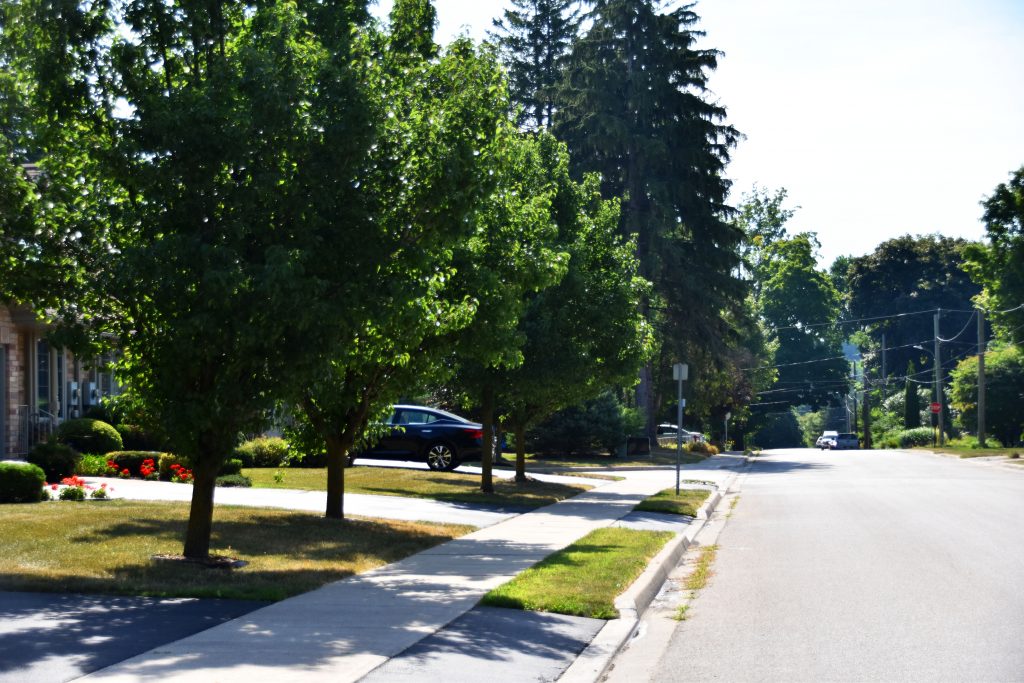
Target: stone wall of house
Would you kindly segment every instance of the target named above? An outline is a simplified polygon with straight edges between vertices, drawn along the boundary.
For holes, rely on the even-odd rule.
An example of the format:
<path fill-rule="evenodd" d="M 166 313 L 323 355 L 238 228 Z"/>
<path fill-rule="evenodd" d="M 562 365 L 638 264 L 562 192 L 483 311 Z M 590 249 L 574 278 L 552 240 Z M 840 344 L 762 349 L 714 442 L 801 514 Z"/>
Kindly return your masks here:
<path fill-rule="evenodd" d="M 8 307 L 0 304 L 0 345 L 5 349 L 6 368 L 0 368 L 4 375 L 3 389 L 5 393 L 4 400 L 0 402 L 5 412 L 3 423 L 3 434 L 0 435 L 5 447 L 3 451 L 6 457 L 19 452 L 18 406 L 27 404 L 26 369 L 26 350 L 27 336 L 15 325 Z"/>

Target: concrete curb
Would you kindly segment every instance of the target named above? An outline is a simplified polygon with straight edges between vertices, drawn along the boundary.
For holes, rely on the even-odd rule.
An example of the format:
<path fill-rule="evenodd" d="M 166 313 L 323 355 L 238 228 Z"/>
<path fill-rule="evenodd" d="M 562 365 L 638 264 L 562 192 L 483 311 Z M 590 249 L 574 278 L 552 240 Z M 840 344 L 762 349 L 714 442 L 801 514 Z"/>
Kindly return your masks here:
<path fill-rule="evenodd" d="M 738 477 L 738 473 L 733 473 L 723 485 L 716 488 L 698 510 L 693 521 L 685 530 L 667 543 L 636 581 L 614 601 L 619 614 L 619 619 L 609 620 L 597 635 L 559 679 L 559 683 L 595 683 L 604 674 L 613 658 L 633 636 L 642 616 L 697 535 L 705 525 L 710 515 Z"/>

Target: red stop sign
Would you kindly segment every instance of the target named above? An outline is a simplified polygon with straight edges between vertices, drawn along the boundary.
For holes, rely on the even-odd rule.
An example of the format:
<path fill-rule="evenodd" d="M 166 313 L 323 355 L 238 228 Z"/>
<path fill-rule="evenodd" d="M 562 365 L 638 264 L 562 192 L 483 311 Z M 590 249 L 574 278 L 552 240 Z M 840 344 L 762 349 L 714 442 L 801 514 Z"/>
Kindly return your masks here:
<path fill-rule="evenodd" d="M 930 409 L 931 413 L 937 414 L 940 412 L 941 408 L 940 403 L 936 402 L 932 402 L 930 405 Z"/>

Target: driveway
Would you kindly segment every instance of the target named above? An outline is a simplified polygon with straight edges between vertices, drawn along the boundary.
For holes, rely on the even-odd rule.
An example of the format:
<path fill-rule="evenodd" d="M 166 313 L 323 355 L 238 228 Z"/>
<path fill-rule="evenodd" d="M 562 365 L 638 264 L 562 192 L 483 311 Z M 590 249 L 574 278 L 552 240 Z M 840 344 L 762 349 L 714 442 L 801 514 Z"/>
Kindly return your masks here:
<path fill-rule="evenodd" d="M 71 680 L 151 649 L 201 631 L 246 614 L 267 604 L 262 602 L 180 598 L 156 598 L 16 592 L 0 592 L 0 683 L 55 683 Z"/>

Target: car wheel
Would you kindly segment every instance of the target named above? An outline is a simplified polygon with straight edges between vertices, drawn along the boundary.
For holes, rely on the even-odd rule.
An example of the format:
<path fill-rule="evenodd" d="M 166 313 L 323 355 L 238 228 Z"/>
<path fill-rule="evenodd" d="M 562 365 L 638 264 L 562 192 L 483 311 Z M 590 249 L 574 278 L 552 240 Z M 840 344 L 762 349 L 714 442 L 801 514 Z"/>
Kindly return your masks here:
<path fill-rule="evenodd" d="M 460 463 L 454 450 L 447 443 L 439 442 L 430 446 L 427 450 L 426 459 L 428 466 L 431 470 L 442 471 L 450 471 L 457 467 Z"/>

